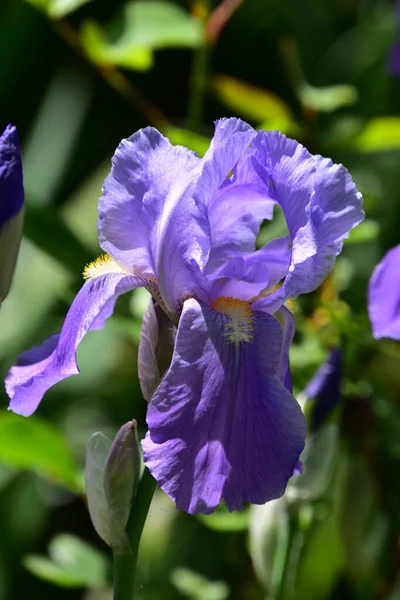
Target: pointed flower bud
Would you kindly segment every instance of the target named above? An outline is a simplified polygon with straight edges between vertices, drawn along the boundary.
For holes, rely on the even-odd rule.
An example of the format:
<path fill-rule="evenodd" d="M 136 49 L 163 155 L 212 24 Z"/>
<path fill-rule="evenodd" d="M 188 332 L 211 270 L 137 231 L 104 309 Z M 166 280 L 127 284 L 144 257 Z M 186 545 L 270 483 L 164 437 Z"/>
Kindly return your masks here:
<path fill-rule="evenodd" d="M 134 499 L 136 495 L 140 477 L 141 461 L 140 449 L 137 437 L 136 420 L 122 426 L 113 442 L 106 436 L 100 432 L 94 433 L 88 441 L 86 455 L 86 491 L 89 511 L 92 522 L 98 534 L 115 553 L 129 552 L 130 548 L 128 538 L 125 531 Z"/>
<path fill-rule="evenodd" d="M 326 361 L 318 370 L 308 383 L 303 393 L 308 399 L 313 399 L 314 401 L 311 413 L 311 427 L 312 431 L 317 430 L 325 421 L 330 413 L 341 401 L 341 384 L 342 372 L 343 354 L 340 347 L 333 347 Z"/>
<path fill-rule="evenodd" d="M 0 137 L 0 303 L 4 300 L 9 291 L 15 267 L 22 234 L 24 206 L 24 196 L 22 166 L 17 129 L 13 126 L 9 125 Z"/>
<path fill-rule="evenodd" d="M 141 463 L 140 447 L 137 435 L 137 424 L 134 419 L 121 427 L 114 440 L 106 459 L 104 475 L 104 485 L 108 508 L 113 517 L 125 528 L 127 524 L 134 499 L 136 495 L 140 479 Z"/>

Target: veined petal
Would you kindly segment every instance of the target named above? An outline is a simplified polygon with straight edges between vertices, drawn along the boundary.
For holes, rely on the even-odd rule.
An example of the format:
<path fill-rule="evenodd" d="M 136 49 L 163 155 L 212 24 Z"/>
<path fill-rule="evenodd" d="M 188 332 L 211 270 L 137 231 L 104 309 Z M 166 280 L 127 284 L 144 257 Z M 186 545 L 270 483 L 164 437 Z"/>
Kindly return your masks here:
<path fill-rule="evenodd" d="M 256 151 L 257 171 L 272 188 L 271 195 L 281 206 L 286 219 L 292 244 L 291 260 L 288 273 L 282 286 L 277 291 L 258 301 L 256 307 L 267 307 L 273 313 L 287 298 L 311 291 L 317 288 L 332 268 L 336 257 L 340 253 L 344 238 L 348 237 L 349 231 L 363 220 L 362 197 L 356 188 L 347 170 L 341 165 L 336 165 L 329 159 L 311 155 L 302 145 L 278 132 L 260 132 L 253 142 Z"/>
<path fill-rule="evenodd" d="M 99 328 L 104 325 L 104 321 L 112 313 L 116 300 L 120 294 L 146 284 L 143 280 L 124 273 L 112 272 L 86 282 L 76 297 L 66 317 L 61 333 L 46 340 L 42 345 L 22 354 L 16 366 L 11 369 L 6 380 L 6 390 L 11 400 L 9 409 L 18 414 L 29 416 L 36 410 L 43 396 L 48 389 L 63 379 L 79 373 L 76 357 L 77 348 L 84 336 L 90 329 Z"/>
<path fill-rule="evenodd" d="M 211 252 L 206 268 L 206 273 L 210 273 L 240 252 L 252 252 L 255 248 L 255 242 L 261 222 L 265 219 L 272 219 L 274 201 L 268 199 L 268 188 L 253 167 L 250 145 L 257 133 L 254 129 L 240 119 L 230 118 L 217 121 L 215 132 L 209 149 L 203 158 L 204 166 L 196 188 L 196 199 L 207 206 L 211 235 Z"/>
<path fill-rule="evenodd" d="M 193 200 L 193 192 L 201 164 L 200 159 L 192 152 L 180 146 L 175 147 L 154 128 L 146 127 L 120 143 L 113 158 L 111 172 L 105 182 L 99 205 L 99 239 L 102 247 L 121 265 L 129 272 L 135 275 L 156 278 L 163 298 L 170 311 L 174 312 L 178 301 L 183 296 L 193 294 L 201 284 L 196 283 L 200 275 L 200 269 L 208 259 L 209 247 L 208 221 L 205 211 Z"/>
<path fill-rule="evenodd" d="M 298 403 L 282 384 L 278 375 L 282 345 L 282 332 L 278 321 L 269 314 L 253 314 L 254 340 L 241 343 L 232 343 L 226 334 L 227 316 L 191 299 L 185 302 L 178 329 L 174 353 L 171 365 L 150 403 L 147 416 L 149 431 L 143 443 L 145 462 L 163 490 L 176 502 L 178 508 L 191 513 L 212 513 L 223 497 L 230 511 L 243 508 L 243 502 L 264 503 L 283 494 L 288 480 L 292 475 L 304 445 L 305 421 Z"/>
<path fill-rule="evenodd" d="M 292 392 L 292 388 L 289 357 L 289 349 L 294 337 L 295 329 L 295 320 L 293 315 L 290 310 L 284 306 L 279 309 L 275 315 L 281 325 L 283 341 L 281 351 L 279 366 L 279 376 L 281 381 L 290 392 Z"/>
<path fill-rule="evenodd" d="M 385 337 L 400 340 L 400 244 L 386 253 L 374 270 L 369 283 L 368 302 L 368 309 L 374 337 L 378 339 Z"/>

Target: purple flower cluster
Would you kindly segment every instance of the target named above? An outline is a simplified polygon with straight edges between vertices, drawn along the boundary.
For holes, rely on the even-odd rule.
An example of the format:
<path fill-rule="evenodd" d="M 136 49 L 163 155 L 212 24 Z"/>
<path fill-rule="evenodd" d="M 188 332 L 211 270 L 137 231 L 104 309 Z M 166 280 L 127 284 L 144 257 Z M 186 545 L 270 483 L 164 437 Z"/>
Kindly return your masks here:
<path fill-rule="evenodd" d="M 346 168 L 320 156 L 312 156 L 302 145 L 277 132 L 257 131 L 236 118 L 217 121 L 215 134 L 203 159 L 183 147 L 175 147 L 154 128 L 145 128 L 119 144 L 99 204 L 99 241 L 106 254 L 85 269 L 86 282 L 72 304 L 60 334 L 21 355 L 18 365 L 12 368 L 6 382 L 12 411 L 26 416 L 34 413 L 46 390 L 64 378 L 78 373 L 75 350 L 87 331 L 101 328 L 113 311 L 118 295 L 138 287 L 146 287 L 176 329 L 172 360 L 150 400 L 147 415 L 148 432 L 142 443 L 145 463 L 162 488 L 182 510 L 192 513 L 212 513 L 223 498 L 230 511 L 242 508 L 244 502 L 263 503 L 282 495 L 303 450 L 306 428 L 303 414 L 291 391 L 288 350 L 294 334 L 294 318 L 284 303 L 289 299 L 316 289 L 330 271 L 349 231 L 363 219 L 362 200 Z M 289 233 L 256 250 L 256 238 L 263 220 L 272 218 L 275 204 L 281 206 Z M 141 362 L 155 351 L 156 338 L 144 326 Z"/>

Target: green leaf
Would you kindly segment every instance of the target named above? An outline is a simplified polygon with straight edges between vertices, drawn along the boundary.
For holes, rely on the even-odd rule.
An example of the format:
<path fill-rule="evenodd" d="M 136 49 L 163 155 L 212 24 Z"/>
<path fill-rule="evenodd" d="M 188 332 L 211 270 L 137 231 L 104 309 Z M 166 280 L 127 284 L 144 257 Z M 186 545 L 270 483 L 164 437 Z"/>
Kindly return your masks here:
<path fill-rule="evenodd" d="M 358 99 L 358 92 L 353 86 L 347 85 L 337 85 L 317 88 L 308 84 L 303 84 L 298 91 L 299 98 L 304 107 L 319 112 L 332 112 L 342 107 L 350 106 L 356 103 Z"/>
<path fill-rule="evenodd" d="M 173 570 L 171 576 L 171 580 L 173 584 L 182 595 L 192 600 L 225 600 L 229 595 L 229 589 L 226 583 L 221 581 L 211 582 L 199 574 L 192 571 L 186 568 L 180 567 Z"/>
<path fill-rule="evenodd" d="M 110 64 L 137 70 L 146 70 L 152 67 L 153 61 L 153 50 L 170 47 L 197 47 L 202 44 L 204 36 L 202 23 L 197 19 L 175 4 L 160 0 L 139 0 L 125 4 L 122 15 L 122 21 L 119 25 L 120 34 L 117 39 L 110 40 L 109 33 L 117 28 L 111 24 L 106 30 L 92 20 L 84 23 L 81 32 L 83 45 L 88 55 L 94 62 L 104 65 Z"/>
<path fill-rule="evenodd" d="M 289 541 L 289 518 L 285 498 L 281 497 L 261 505 L 254 505 L 250 507 L 249 549 L 255 573 L 260 581 L 270 593 L 274 596 L 282 577 Z"/>
<path fill-rule="evenodd" d="M 303 501 L 308 501 L 317 499 L 323 496 L 327 489 L 332 479 L 337 456 L 339 433 L 338 426 L 334 423 L 327 423 L 314 433 L 311 439 L 307 440 L 305 448 L 300 458 L 303 463 L 303 474 L 294 477 L 290 480 L 287 492 L 288 496 L 291 500 L 294 498 Z"/>
<path fill-rule="evenodd" d="M 169 126 L 163 127 L 163 132 L 170 140 L 173 145 L 182 145 L 197 153 L 201 157 L 205 154 L 210 144 L 210 139 L 186 129 Z"/>
<path fill-rule="evenodd" d="M 299 127 L 294 121 L 291 110 L 285 102 L 273 93 L 267 91 L 256 87 L 248 83 L 231 77 L 226 75 L 219 75 L 213 78 L 212 83 L 214 89 L 221 102 L 233 111 L 233 112 L 256 122 L 262 123 L 261 129 L 278 129 L 285 133 L 294 133 L 299 131 Z"/>
<path fill-rule="evenodd" d="M 400 149 L 400 117 L 394 116 L 384 116 L 375 118 L 368 121 L 364 126 L 361 132 L 354 138 L 352 146 L 361 152 L 366 153 Z"/>
<path fill-rule="evenodd" d="M 93 260 L 93 256 L 64 223 L 57 213 L 49 207 L 44 207 L 28 204 L 26 208 L 24 227 L 24 235 L 32 241 L 35 245 L 60 262 L 68 268 L 75 275 L 79 274 L 79 269 L 84 267 L 87 263 Z"/>
<path fill-rule="evenodd" d="M 53 539 L 49 547 L 49 558 L 37 555 L 29 555 L 24 558 L 24 566 L 33 574 L 42 579 L 63 587 L 103 587 L 107 581 L 108 564 L 104 556 L 91 546 L 74 536 L 67 534 L 62 534 Z"/>
<path fill-rule="evenodd" d="M 362 243 L 371 241 L 376 239 L 379 237 L 380 229 L 379 225 L 376 221 L 371 219 L 367 219 L 351 231 L 349 237 L 345 241 L 346 244 Z"/>
<path fill-rule="evenodd" d="M 81 493 L 81 488 L 78 470 L 68 445 L 62 433 L 49 423 L 36 417 L 24 418 L 4 411 L 0 416 L 0 463 L 10 467 L 30 470 L 45 476 L 56 483 L 65 487 L 76 493 Z"/>
<path fill-rule="evenodd" d="M 59 18 L 63 17 L 77 9 L 93 0 L 26 0 L 26 1 L 40 10 L 44 11 L 50 18 Z"/>
<path fill-rule="evenodd" d="M 331 590 L 343 567 L 344 561 L 343 548 L 338 527 L 336 518 L 330 516 L 314 526 L 311 531 L 311 535 L 307 537 L 306 543 L 302 550 L 296 583 L 296 597 L 299 600 L 319 600 L 322 598 L 329 598 Z"/>
<path fill-rule="evenodd" d="M 205 525 L 211 529 L 219 531 L 242 531 L 247 530 L 250 516 L 249 510 L 237 511 L 230 513 L 228 511 L 224 505 L 220 505 L 214 513 L 209 515 L 198 515 L 197 518 Z"/>

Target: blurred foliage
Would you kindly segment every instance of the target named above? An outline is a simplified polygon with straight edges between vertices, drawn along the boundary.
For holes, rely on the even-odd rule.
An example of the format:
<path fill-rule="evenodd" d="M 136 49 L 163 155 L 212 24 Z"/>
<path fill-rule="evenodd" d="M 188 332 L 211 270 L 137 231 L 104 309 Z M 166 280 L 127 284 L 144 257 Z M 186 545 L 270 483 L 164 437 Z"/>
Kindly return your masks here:
<path fill-rule="evenodd" d="M 214 515 L 195 518 L 179 512 L 163 493 L 156 493 L 142 539 L 138 569 L 138 600 L 172 600 L 187 598 L 207 600 L 397 600 L 400 596 L 400 483 L 396 475 L 400 467 L 400 346 L 389 340 L 373 342 L 366 313 L 367 284 L 372 270 L 385 251 L 400 241 L 400 82 L 388 74 L 387 58 L 396 35 L 394 4 L 391 0 L 246 0 L 220 25 L 211 42 L 207 36 L 207 19 L 220 1 L 191 0 L 1 0 L 0 9 L 0 99 L 1 131 L 9 121 L 18 125 L 22 143 L 27 204 L 24 238 L 13 288 L 1 309 L 0 354 L 2 377 L 20 352 L 59 330 L 70 303 L 81 284 L 82 268 L 99 253 L 96 231 L 97 203 L 113 152 L 120 140 L 146 124 L 157 126 L 176 144 L 183 144 L 203 156 L 212 135 L 212 121 L 223 116 L 239 115 L 259 128 L 277 128 L 300 140 L 311 150 L 343 163 L 350 171 L 365 199 L 367 220 L 350 235 L 332 274 L 314 294 L 299 299 L 294 306 L 297 328 L 291 355 L 293 385 L 297 398 L 333 346 L 342 345 L 344 357 L 341 404 L 306 442 L 303 474 L 292 479 L 285 498 L 231 515 L 221 506 Z M 118 302 L 117 310 L 103 331 L 89 334 L 78 351 L 81 374 L 62 382 L 48 393 L 37 415 L 28 420 L 6 413 L 7 399 L 3 392 L 0 421 L 0 599 L 40 598 L 111 600 L 109 552 L 92 527 L 82 492 L 86 442 L 99 429 L 112 440 L 121 424 L 135 417 L 143 436 L 146 405 L 140 392 L 136 368 L 140 323 L 148 298 L 139 290 Z M 278 210 L 272 223 L 261 228 L 259 245 L 287 231 L 283 215 Z"/>

